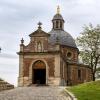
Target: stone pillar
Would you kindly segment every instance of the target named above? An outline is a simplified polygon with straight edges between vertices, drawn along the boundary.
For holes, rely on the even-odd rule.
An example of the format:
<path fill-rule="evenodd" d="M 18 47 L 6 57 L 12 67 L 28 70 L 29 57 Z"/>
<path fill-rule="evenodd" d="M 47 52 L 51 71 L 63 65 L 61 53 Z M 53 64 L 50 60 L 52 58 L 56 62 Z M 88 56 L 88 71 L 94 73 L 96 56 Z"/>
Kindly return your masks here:
<path fill-rule="evenodd" d="M 18 82 L 18 86 L 23 86 L 24 84 L 23 85 L 24 80 L 23 75 L 24 74 L 23 71 L 23 55 L 20 55 L 19 58 L 19 73 Z"/>
<path fill-rule="evenodd" d="M 19 56 L 19 73 L 18 82 L 18 86 L 23 86 L 24 84 L 24 80 L 23 73 L 24 75 L 23 71 L 23 67 L 24 67 L 23 61 L 24 55 L 22 54 L 20 55 Z M 24 43 L 23 45 L 24 41 L 23 38 L 22 38 L 20 46 L 20 52 L 22 52 L 23 54 L 24 50 Z"/>
<path fill-rule="evenodd" d="M 55 56 L 55 74 L 54 72 L 55 76 L 55 80 L 54 85 L 60 85 L 61 78 L 60 77 L 60 54 L 56 55 Z"/>
<path fill-rule="evenodd" d="M 58 24 L 58 28 L 61 29 L 60 24 L 61 24 L 59 19 Z"/>

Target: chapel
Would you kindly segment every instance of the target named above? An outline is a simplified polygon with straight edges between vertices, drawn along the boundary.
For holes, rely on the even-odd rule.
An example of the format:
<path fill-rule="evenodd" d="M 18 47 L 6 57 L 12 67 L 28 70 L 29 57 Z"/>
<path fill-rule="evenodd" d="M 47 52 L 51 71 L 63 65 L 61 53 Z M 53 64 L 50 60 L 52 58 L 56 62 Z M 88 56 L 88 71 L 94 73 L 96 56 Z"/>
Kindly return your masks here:
<path fill-rule="evenodd" d="M 37 30 L 36 30 L 30 34 L 29 33 L 30 41 L 28 45 L 25 45 L 24 43 L 24 39 L 22 38 L 20 46 L 20 51 L 18 52 L 19 58 L 19 69 L 18 86 L 28 86 L 36 84 L 46 85 L 55 86 L 69 86 L 79 84 L 85 82 L 91 81 L 92 80 L 92 76 L 91 69 L 88 65 L 85 65 L 81 63 L 79 63 L 79 50 L 76 45 L 75 41 L 71 35 L 67 32 L 65 31 L 64 26 L 65 21 L 60 13 L 60 9 L 58 6 L 57 11 L 52 20 L 52 28 L 50 32 L 46 32 L 42 30 L 42 23 L 40 22 L 39 21 L 38 26 Z"/>

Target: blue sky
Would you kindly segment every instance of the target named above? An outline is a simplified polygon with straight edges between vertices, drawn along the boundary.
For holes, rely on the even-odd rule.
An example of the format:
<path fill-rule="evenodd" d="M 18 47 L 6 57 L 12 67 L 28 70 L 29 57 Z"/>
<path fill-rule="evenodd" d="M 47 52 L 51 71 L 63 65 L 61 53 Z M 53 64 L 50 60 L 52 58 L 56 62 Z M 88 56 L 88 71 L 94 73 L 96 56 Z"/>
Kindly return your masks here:
<path fill-rule="evenodd" d="M 92 23 L 95 27 L 95 25 L 100 23 L 100 0 L 0 0 L 0 46 L 2 49 L 1 53 L 0 54 L 0 77 L 11 83 L 15 85 L 17 85 L 17 81 L 18 73 L 19 62 L 18 55 L 15 53 L 19 51 L 19 49 L 20 39 L 23 37 L 25 41 L 25 44 L 28 44 L 29 40 L 29 39 L 28 35 L 32 32 L 37 29 L 37 24 L 40 20 L 41 21 L 43 25 L 42 26 L 44 31 L 48 32 L 51 30 L 52 26 L 51 20 L 56 13 L 57 4 L 58 5 L 59 5 L 61 9 L 61 13 L 65 21 L 65 30 L 70 33 L 73 37 L 74 38 L 76 38 L 82 30 L 82 26 L 83 28 L 84 24 L 89 25 L 87 24 Z"/>

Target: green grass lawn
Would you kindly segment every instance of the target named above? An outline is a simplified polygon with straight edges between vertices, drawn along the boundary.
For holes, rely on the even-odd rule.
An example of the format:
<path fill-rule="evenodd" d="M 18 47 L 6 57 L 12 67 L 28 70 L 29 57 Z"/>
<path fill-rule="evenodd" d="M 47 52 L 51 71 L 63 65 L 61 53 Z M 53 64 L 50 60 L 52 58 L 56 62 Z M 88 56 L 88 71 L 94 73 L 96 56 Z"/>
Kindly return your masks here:
<path fill-rule="evenodd" d="M 82 84 L 75 86 L 72 87 L 67 90 L 71 91 L 78 99 L 79 100 L 100 100 L 100 81 L 96 81 L 94 82 L 90 82 Z"/>

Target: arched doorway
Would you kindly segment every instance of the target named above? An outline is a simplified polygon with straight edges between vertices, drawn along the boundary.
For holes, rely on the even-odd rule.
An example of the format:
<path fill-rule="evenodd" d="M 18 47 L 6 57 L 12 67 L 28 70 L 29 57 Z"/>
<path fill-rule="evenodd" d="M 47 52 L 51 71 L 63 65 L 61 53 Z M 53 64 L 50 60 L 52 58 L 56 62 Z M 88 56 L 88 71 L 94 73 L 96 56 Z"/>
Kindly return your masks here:
<path fill-rule="evenodd" d="M 46 66 L 44 62 L 40 60 L 36 61 L 33 65 L 33 67 L 32 71 L 33 69 L 32 79 L 32 83 L 35 84 L 46 84 Z"/>

